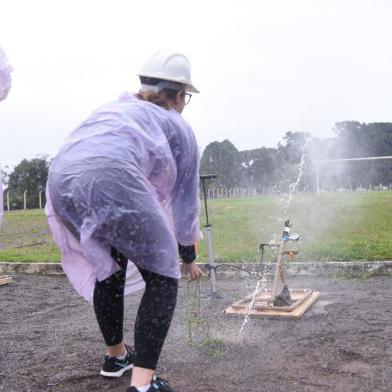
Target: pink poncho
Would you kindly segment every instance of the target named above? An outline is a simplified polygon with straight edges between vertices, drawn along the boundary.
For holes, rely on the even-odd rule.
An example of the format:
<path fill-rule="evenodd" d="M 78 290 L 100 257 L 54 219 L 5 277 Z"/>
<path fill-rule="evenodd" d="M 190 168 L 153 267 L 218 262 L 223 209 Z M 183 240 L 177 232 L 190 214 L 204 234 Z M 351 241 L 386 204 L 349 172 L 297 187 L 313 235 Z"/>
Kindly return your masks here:
<path fill-rule="evenodd" d="M 70 135 L 51 164 L 48 178 L 46 211 L 54 240 L 62 252 L 62 266 L 73 286 L 86 299 L 91 302 L 96 279 L 102 281 L 120 268 L 110 255 L 111 246 L 118 250 L 139 267 L 166 276 L 176 278 L 180 277 L 177 242 L 183 245 L 191 245 L 201 238 L 199 223 L 199 152 L 193 131 L 178 112 L 161 108 L 151 103 L 139 100 L 133 94 L 125 93 L 116 101 L 107 104 L 98 109 Z M 125 292 L 129 293 L 143 287 L 144 283 L 135 266 L 129 262 Z"/>
<path fill-rule="evenodd" d="M 11 76 L 12 68 L 2 48 L 0 46 L 0 101 L 1 101 L 7 97 L 8 93 L 11 88 L 12 83 Z"/>
<path fill-rule="evenodd" d="M 12 68 L 2 48 L 0 46 L 0 102 L 7 97 L 8 93 L 11 88 L 11 76 Z M 1 177 L 1 168 L 0 171 L 0 225 L 1 225 L 3 214 L 3 191 Z"/>

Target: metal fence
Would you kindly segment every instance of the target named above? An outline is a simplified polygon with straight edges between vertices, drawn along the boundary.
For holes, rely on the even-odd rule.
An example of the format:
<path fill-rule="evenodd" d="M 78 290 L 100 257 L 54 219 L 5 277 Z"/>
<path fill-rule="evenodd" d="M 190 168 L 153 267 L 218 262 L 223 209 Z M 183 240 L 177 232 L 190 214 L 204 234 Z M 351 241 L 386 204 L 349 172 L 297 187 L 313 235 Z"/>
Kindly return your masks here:
<path fill-rule="evenodd" d="M 216 187 L 212 187 L 207 190 L 207 198 L 212 199 L 237 198 L 257 196 L 257 193 L 255 188 L 244 188 L 236 187 L 230 188 Z"/>
<path fill-rule="evenodd" d="M 260 195 L 279 195 L 285 193 L 273 188 L 262 188 L 257 190 L 256 188 L 248 188 L 234 187 L 230 188 L 216 187 L 212 187 L 207 190 L 207 199 L 214 199 L 238 198 L 253 197 Z M 13 199 L 20 199 L 13 195 L 10 192 L 4 191 L 4 211 L 18 210 L 39 209 L 44 209 L 46 200 L 44 191 L 40 191 L 35 197 L 35 202 L 33 203 L 28 201 L 28 195 L 27 191 L 24 191 L 23 196 L 23 208 L 19 207 L 13 203 Z M 318 192 L 339 192 L 362 191 L 379 191 L 392 190 L 392 184 L 383 185 L 381 184 L 376 186 L 360 187 L 354 188 L 356 187 L 349 186 L 345 188 L 341 187 L 335 187 L 331 185 L 330 188 L 318 189 Z M 317 187 L 304 187 L 299 193 L 317 192 Z M 202 200 L 203 196 L 201 191 L 200 197 Z"/>
<path fill-rule="evenodd" d="M 237 198 L 257 196 L 257 192 L 255 188 L 247 188 L 235 187 L 231 188 L 213 187 L 208 189 L 207 196 L 210 199 Z M 37 201 L 31 205 L 32 203 L 28 201 L 28 194 L 27 190 L 23 192 L 23 208 L 18 208 L 13 204 L 13 200 L 17 199 L 16 195 L 12 195 L 11 192 L 4 191 L 4 210 L 8 211 L 21 209 L 25 210 L 29 209 L 44 208 L 45 204 L 45 196 L 44 191 L 39 191 Z M 204 197 L 201 193 L 200 198 Z"/>
<path fill-rule="evenodd" d="M 15 206 L 13 206 L 13 196 L 10 191 L 5 191 L 4 194 L 4 209 L 8 211 L 13 210 L 20 209 L 22 208 L 15 208 Z M 34 209 L 37 208 L 41 209 L 44 208 L 45 199 L 44 192 L 45 191 L 40 191 L 38 194 L 38 201 L 36 205 L 30 206 L 29 210 L 30 209 Z M 29 208 L 27 207 L 28 201 L 28 194 L 27 190 L 23 192 L 23 210 L 27 210 Z M 14 197 L 16 199 L 15 194 Z"/>

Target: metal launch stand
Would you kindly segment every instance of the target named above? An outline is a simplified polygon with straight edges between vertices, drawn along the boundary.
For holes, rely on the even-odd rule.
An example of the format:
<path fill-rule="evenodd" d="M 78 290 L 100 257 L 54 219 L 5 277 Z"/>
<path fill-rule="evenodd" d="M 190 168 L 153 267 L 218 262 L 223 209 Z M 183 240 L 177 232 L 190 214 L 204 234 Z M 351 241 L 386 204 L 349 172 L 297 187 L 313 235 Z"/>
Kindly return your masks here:
<path fill-rule="evenodd" d="M 286 282 L 285 275 L 285 271 L 284 256 L 292 257 L 299 252 L 296 250 L 285 250 L 285 246 L 288 241 L 299 241 L 299 235 L 294 233 L 290 235 L 290 221 L 286 220 L 282 236 L 279 242 L 271 242 L 267 244 L 261 244 L 260 249 L 263 255 L 264 246 L 275 249 L 277 253 L 276 266 L 273 284 L 271 289 L 262 289 L 236 302 L 231 306 L 225 310 L 225 313 L 234 314 L 247 314 L 257 316 L 266 316 L 300 318 L 305 312 L 318 298 L 321 293 L 308 289 L 289 289 Z"/>
<path fill-rule="evenodd" d="M 211 286 L 211 291 L 210 298 L 223 298 L 218 292 L 216 284 L 216 271 L 217 265 L 215 262 L 215 258 L 213 249 L 212 230 L 212 226 L 209 222 L 208 213 L 207 201 L 206 180 L 212 179 L 217 177 L 217 175 L 211 174 L 201 175 L 200 178 L 202 182 L 203 191 L 205 208 L 206 220 L 205 230 L 207 234 L 208 248 L 208 261 L 207 266 L 209 273 L 210 280 Z"/>

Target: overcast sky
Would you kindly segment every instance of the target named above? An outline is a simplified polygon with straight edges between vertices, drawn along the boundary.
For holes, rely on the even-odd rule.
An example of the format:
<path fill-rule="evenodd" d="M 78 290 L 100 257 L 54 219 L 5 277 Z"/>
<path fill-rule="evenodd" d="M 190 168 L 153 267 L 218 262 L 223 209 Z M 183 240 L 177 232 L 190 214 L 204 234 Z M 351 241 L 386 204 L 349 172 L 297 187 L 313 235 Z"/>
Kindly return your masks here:
<path fill-rule="evenodd" d="M 64 138 L 98 106 L 114 99 L 123 91 L 135 91 L 139 88 L 136 73 L 154 51 L 168 47 L 182 52 L 191 60 L 194 85 L 202 92 L 194 97 L 183 114 L 193 127 L 201 149 L 212 141 L 228 139 L 240 150 L 262 147 L 275 147 L 287 131 L 305 131 L 321 138 L 331 137 L 335 121 L 356 120 L 363 122 L 391 121 L 392 86 L 392 2 L 387 0 L 262 0 L 257 1 L 117 0 L 0 0 L 0 43 L 14 68 L 12 89 L 7 99 L 0 103 L 0 159 L 3 166 L 15 164 L 24 158 L 32 158 L 39 154 L 55 155 Z"/>

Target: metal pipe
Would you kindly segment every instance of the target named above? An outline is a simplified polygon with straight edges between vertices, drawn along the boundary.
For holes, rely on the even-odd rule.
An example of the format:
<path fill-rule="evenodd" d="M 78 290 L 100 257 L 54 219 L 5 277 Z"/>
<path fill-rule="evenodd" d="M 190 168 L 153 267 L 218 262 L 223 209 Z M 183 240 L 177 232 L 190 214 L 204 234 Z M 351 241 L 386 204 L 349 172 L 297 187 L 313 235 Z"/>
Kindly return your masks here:
<path fill-rule="evenodd" d="M 208 267 L 210 275 L 211 287 L 211 291 L 214 296 L 217 292 L 216 281 L 216 267 L 213 246 L 212 236 L 211 225 L 206 225 L 205 228 L 207 233 L 208 247 Z"/>
<path fill-rule="evenodd" d="M 42 195 L 43 191 L 41 190 L 39 193 L 39 209 L 42 209 Z"/>
<path fill-rule="evenodd" d="M 207 233 L 208 247 L 208 266 L 210 277 L 212 297 L 217 295 L 216 278 L 216 265 L 214 259 L 213 245 L 212 236 L 211 226 L 209 222 L 208 215 L 208 211 L 207 202 L 205 181 L 209 179 L 217 178 L 217 175 L 201 175 L 200 178 L 202 182 L 203 191 L 204 197 L 205 209 L 206 219 L 206 223 L 205 228 Z"/>
<path fill-rule="evenodd" d="M 27 190 L 25 190 L 24 193 L 24 210 L 28 209 L 27 208 L 27 199 L 26 198 Z"/>

